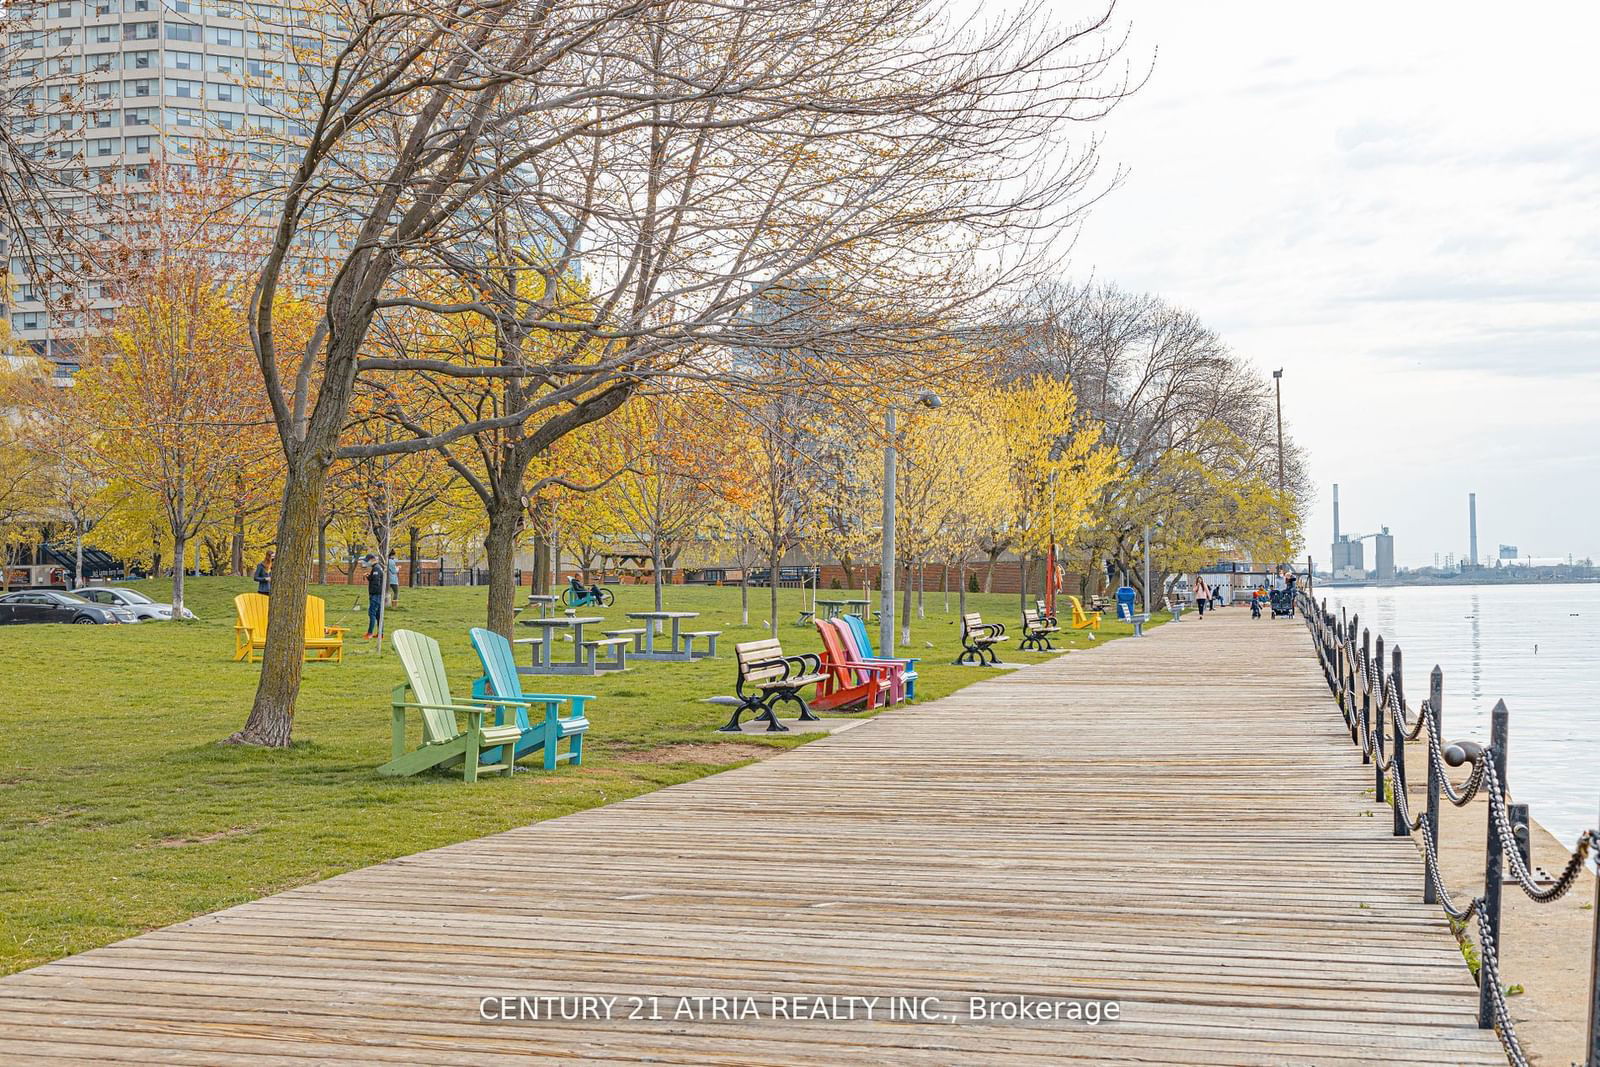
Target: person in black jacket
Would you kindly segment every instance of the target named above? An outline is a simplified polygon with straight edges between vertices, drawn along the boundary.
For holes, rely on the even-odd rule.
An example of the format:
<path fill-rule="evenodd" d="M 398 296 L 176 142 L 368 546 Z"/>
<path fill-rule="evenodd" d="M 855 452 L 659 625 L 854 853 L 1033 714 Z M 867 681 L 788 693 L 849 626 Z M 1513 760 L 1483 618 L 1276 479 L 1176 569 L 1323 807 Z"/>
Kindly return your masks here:
<path fill-rule="evenodd" d="M 381 637 L 381 621 L 387 581 L 387 569 L 384 563 L 374 555 L 369 554 L 361 561 L 369 568 L 367 576 L 369 623 L 366 638 Z"/>
<path fill-rule="evenodd" d="M 254 571 L 253 578 L 257 584 L 257 590 L 261 595 L 270 596 L 271 572 L 275 557 L 274 552 L 269 549 Z"/>

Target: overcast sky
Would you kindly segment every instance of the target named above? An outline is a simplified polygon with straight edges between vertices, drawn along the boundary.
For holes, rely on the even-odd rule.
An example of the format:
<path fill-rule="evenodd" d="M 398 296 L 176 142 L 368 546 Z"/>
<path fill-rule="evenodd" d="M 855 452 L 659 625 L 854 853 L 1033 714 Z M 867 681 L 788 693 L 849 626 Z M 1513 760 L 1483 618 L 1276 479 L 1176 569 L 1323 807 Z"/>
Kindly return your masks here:
<path fill-rule="evenodd" d="M 1467 492 L 1478 492 L 1480 555 L 1509 542 L 1536 556 L 1600 556 L 1600 48 L 1600 4 L 1542 1 L 1536 4 L 1355 2 L 1332 6 L 1237 0 L 1121 0 L 1135 58 L 1156 55 L 1150 84 L 1103 124 L 1105 163 L 1127 168 L 1127 180 L 1088 217 L 1073 256 L 1073 272 L 1156 293 L 1195 310 L 1237 350 L 1266 370 L 1282 366 L 1286 426 L 1310 451 L 1318 495 L 1306 539 L 1320 566 L 1328 565 L 1332 482 L 1340 483 L 1342 528 L 1356 534 L 1390 525 L 1401 565 L 1432 564 L 1435 553 L 1467 551 Z M 1082 0 L 1057 0 L 1063 18 L 1082 15 Z"/>

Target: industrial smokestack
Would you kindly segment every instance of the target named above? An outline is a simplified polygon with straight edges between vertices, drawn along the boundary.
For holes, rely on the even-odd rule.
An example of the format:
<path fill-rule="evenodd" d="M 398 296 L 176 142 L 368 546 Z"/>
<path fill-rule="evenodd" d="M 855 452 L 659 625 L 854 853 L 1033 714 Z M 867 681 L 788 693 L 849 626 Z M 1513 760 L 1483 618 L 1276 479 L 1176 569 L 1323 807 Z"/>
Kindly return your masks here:
<path fill-rule="evenodd" d="M 1336 544 L 1340 538 L 1339 493 L 1339 487 L 1336 482 L 1333 486 L 1333 540 Z"/>
<path fill-rule="evenodd" d="M 1476 518 L 1476 493 L 1469 493 L 1469 565 L 1475 569 L 1478 565 L 1477 531 Z"/>

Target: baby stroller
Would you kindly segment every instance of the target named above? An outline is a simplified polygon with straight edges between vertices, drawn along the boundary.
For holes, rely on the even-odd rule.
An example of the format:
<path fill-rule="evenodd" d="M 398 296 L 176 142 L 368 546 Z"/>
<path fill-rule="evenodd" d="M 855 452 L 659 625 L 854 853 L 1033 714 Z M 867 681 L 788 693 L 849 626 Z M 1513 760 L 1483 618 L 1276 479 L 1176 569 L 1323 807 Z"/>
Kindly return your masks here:
<path fill-rule="evenodd" d="M 1286 589 L 1272 591 L 1270 595 L 1271 609 L 1271 616 L 1275 618 L 1281 616 L 1289 617 L 1293 615 L 1293 591 Z"/>

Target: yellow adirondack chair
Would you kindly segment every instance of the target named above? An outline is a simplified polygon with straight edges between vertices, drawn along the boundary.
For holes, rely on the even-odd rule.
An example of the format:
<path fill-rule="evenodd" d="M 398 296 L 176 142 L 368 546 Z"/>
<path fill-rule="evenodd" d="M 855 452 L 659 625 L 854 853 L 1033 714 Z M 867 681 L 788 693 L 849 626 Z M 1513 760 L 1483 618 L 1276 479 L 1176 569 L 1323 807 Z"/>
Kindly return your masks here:
<path fill-rule="evenodd" d="M 1069 595 L 1066 599 L 1070 602 L 1072 609 L 1072 620 L 1071 625 L 1073 629 L 1089 629 L 1097 631 L 1101 628 L 1102 613 L 1097 611 L 1091 612 L 1086 612 L 1079 597 Z"/>
<path fill-rule="evenodd" d="M 236 661 L 247 660 L 254 663 L 265 646 L 269 598 L 259 593 L 245 593 L 235 597 L 234 601 L 238 617 L 235 627 L 235 650 L 233 658 Z"/>
<path fill-rule="evenodd" d="M 347 628 L 327 626 L 325 603 L 322 597 L 308 596 L 305 615 L 305 640 L 307 659 L 342 661 L 343 636 Z"/>
<path fill-rule="evenodd" d="M 265 645 L 270 599 L 258 593 L 245 593 L 235 597 L 237 615 L 234 661 L 257 662 Z M 307 658 L 317 661 L 342 662 L 343 636 L 347 628 L 327 626 L 325 601 L 321 597 L 307 596 L 305 619 L 305 650 Z"/>

